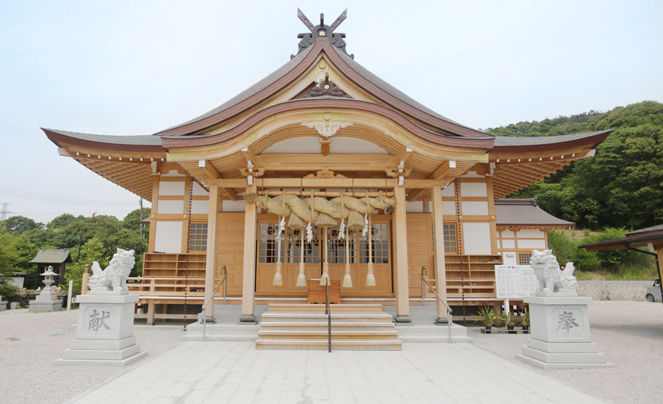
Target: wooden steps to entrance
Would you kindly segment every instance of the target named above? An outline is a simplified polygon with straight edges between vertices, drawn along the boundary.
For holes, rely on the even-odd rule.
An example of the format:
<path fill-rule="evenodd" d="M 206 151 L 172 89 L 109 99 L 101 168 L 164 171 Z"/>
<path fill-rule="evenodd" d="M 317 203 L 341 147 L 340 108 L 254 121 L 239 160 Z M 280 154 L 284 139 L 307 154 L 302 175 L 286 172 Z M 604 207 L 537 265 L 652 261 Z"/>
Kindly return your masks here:
<path fill-rule="evenodd" d="M 326 350 L 328 346 L 328 321 L 324 305 L 316 304 L 294 304 L 270 303 L 267 312 L 263 313 L 255 349 L 274 349 L 293 350 L 297 349 L 318 350 Z M 343 304 L 330 306 L 332 321 L 332 350 L 402 350 L 402 345 L 390 314 L 383 312 L 381 304 Z"/>

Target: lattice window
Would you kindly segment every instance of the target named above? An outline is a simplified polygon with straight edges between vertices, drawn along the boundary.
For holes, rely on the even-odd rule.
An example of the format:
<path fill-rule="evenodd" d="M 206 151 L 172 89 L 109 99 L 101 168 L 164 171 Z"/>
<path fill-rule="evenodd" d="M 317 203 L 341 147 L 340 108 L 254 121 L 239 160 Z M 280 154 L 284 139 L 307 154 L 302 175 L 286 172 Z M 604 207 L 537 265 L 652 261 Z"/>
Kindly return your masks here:
<path fill-rule="evenodd" d="M 318 239 L 319 232 L 317 228 L 313 228 L 313 238 L 311 243 L 307 243 L 306 238 L 306 230 L 296 230 L 288 229 L 288 263 L 300 263 L 300 254 L 301 242 L 304 241 L 304 263 L 320 263 L 319 253 L 320 255 L 320 247 Z"/>
<path fill-rule="evenodd" d="M 389 225 L 386 223 L 382 224 L 372 224 L 372 262 L 378 264 L 389 264 L 389 241 L 390 237 L 389 232 Z M 359 257 L 359 263 L 368 263 L 368 235 L 365 237 L 361 236 L 361 231 L 359 231 L 360 259 Z"/>
<path fill-rule="evenodd" d="M 519 265 L 530 265 L 530 263 L 531 253 L 519 253 L 518 256 L 518 261 Z"/>
<path fill-rule="evenodd" d="M 339 226 L 327 229 L 328 239 L 328 259 L 330 263 L 338 263 L 345 264 L 346 260 L 345 239 L 339 240 L 338 237 L 338 227 Z M 355 263 L 354 251 L 356 239 L 356 232 L 346 230 L 346 236 L 348 240 L 349 259 L 350 263 Z"/>
<path fill-rule="evenodd" d="M 207 243 L 208 223 L 191 223 L 190 226 L 189 252 L 206 251 L 207 249 Z"/>
<path fill-rule="evenodd" d="M 277 250 L 278 242 L 275 236 L 278 231 L 278 223 L 260 223 L 259 254 L 259 263 L 275 263 L 277 260 L 278 252 Z M 285 234 L 281 234 L 281 263 L 285 262 L 286 252 Z"/>
<path fill-rule="evenodd" d="M 444 241 L 444 245 L 445 253 L 457 253 L 457 241 L 456 224 L 443 224 Z"/>

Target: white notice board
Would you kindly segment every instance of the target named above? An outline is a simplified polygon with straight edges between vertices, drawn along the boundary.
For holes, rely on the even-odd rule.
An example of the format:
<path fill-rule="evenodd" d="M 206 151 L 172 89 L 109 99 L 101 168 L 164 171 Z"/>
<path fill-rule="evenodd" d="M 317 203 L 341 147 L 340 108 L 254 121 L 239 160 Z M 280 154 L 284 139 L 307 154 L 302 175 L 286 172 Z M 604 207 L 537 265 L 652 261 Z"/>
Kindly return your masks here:
<path fill-rule="evenodd" d="M 534 296 L 538 287 L 538 281 L 532 269 L 529 265 L 517 265 L 513 266 L 501 265 L 495 265 L 495 272 L 497 298 L 503 299 L 520 298 L 530 296 Z"/>

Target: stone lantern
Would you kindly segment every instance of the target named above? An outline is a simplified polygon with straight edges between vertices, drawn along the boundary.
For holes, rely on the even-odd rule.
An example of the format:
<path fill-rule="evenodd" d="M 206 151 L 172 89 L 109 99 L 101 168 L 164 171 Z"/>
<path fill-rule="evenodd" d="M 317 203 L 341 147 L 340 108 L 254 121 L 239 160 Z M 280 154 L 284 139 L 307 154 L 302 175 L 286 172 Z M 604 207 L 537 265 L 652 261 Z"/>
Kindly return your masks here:
<path fill-rule="evenodd" d="M 57 295 L 52 293 L 52 284 L 55 283 L 55 278 L 58 274 L 53 271 L 53 267 L 49 266 L 45 272 L 40 276 L 44 276 L 44 283 L 47 285 L 34 301 L 30 302 L 29 312 L 41 312 L 58 311 L 62 309 L 62 301 L 58 299 Z"/>

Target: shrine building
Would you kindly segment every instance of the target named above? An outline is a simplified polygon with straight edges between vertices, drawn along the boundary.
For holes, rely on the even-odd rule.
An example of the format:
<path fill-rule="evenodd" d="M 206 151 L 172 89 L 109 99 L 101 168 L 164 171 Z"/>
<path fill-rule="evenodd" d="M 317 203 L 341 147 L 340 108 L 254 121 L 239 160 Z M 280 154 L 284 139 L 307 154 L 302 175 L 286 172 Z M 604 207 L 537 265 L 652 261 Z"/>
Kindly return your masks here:
<path fill-rule="evenodd" d="M 422 304 L 422 273 L 426 273 L 440 298 L 429 288 L 423 291 L 429 305 L 438 305 L 438 317 L 445 317 L 443 306 L 502 304 L 496 297 L 494 265 L 528 263 L 532 248 L 545 249 L 547 230 L 573 226 L 541 211 L 533 200 L 499 200 L 558 171 L 577 160 L 592 157 L 597 146 L 608 137 L 612 130 L 560 136 L 536 137 L 497 137 L 466 126 L 427 108 L 367 70 L 346 49 L 345 34 L 335 32 L 346 16 L 345 12 L 329 26 L 323 21 L 315 25 L 300 12 L 299 16 L 309 30 L 301 37 L 296 54 L 271 74 L 218 107 L 188 121 L 150 135 L 124 136 L 97 135 L 52 129 L 42 129 L 63 156 L 71 158 L 102 177 L 151 202 L 149 252 L 144 255 L 143 287 L 137 292 L 149 309 L 146 315 L 153 323 L 157 304 L 165 317 L 168 305 L 214 300 L 242 305 L 241 321 L 254 322 L 255 305 L 271 302 L 306 303 L 309 280 L 328 277 L 345 285 L 340 288 L 342 303 L 377 303 L 396 306 L 396 322 L 409 322 L 410 304 Z M 207 317 L 214 317 L 214 304 L 207 307 Z M 227 280 L 223 288 L 216 288 L 223 276 Z"/>

